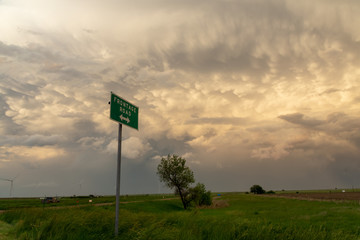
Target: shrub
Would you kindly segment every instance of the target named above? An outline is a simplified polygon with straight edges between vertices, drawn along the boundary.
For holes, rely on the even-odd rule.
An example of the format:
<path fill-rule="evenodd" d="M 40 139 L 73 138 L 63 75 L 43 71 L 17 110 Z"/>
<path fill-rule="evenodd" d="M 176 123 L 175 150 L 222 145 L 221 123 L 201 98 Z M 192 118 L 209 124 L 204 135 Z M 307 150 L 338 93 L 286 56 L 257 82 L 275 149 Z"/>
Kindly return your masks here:
<path fill-rule="evenodd" d="M 192 201 L 195 205 L 196 206 L 201 206 L 206 205 L 208 206 L 212 204 L 212 200 L 211 193 L 210 191 L 206 191 L 205 186 L 204 184 L 200 183 L 198 183 L 195 187 L 191 188 L 188 189 L 187 200 L 188 198 L 188 204 L 191 204 Z"/>

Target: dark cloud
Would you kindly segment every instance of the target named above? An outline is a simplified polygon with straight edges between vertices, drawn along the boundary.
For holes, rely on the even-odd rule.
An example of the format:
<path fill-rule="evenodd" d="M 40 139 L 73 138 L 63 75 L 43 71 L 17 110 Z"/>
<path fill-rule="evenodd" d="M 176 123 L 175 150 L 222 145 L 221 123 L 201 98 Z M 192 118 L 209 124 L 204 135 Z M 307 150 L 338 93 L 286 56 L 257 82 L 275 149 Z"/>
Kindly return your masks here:
<path fill-rule="evenodd" d="M 293 113 L 295 114 L 291 114 L 283 115 L 279 116 L 279 118 L 294 124 L 299 125 L 305 127 L 313 128 L 322 124 L 324 124 L 324 121 L 319 120 L 312 118 L 307 117 L 304 115 L 300 113 Z"/>
<path fill-rule="evenodd" d="M 297 113 L 279 116 L 279 118 L 291 123 L 302 127 L 306 129 L 323 133 L 332 138 L 340 139 L 348 142 L 355 145 L 359 148 L 360 138 L 359 131 L 360 127 L 360 123 L 358 117 L 350 116 L 344 113 L 338 112 L 330 113 L 325 120 L 320 120 L 312 118 L 307 117 L 303 114 Z"/>
<path fill-rule="evenodd" d="M 28 79 L 23 79 L 19 80 L 5 74 L 0 74 L 0 84 L 1 90 L 5 92 L 3 97 L 9 98 L 7 97 L 21 98 L 25 97 L 28 98 L 32 95 L 36 95 L 40 93 L 39 88 L 39 86 L 32 84 L 27 82 Z"/>
<path fill-rule="evenodd" d="M 164 137 L 153 139 L 151 138 L 148 140 L 153 150 L 153 156 L 165 156 L 169 154 L 175 154 L 180 156 L 186 153 L 187 152 L 192 150 L 191 148 L 186 142 L 191 140 L 191 137 L 184 137 L 186 138 L 180 140 L 169 138 L 165 136 L 162 136 Z"/>
<path fill-rule="evenodd" d="M 20 134 L 24 132 L 24 127 L 14 122 L 11 117 L 6 116 L 6 113 L 9 108 L 9 105 L 5 102 L 5 98 L 4 97 L 0 95 L 0 133 L 1 135 L 5 135 L 10 134 L 8 135 Z"/>
<path fill-rule="evenodd" d="M 331 88 L 321 93 L 320 95 L 324 95 L 334 93 L 342 91 L 340 90 L 341 89 Z"/>
<path fill-rule="evenodd" d="M 98 133 L 96 130 L 96 123 L 92 122 L 94 121 L 83 119 L 82 119 L 74 121 L 73 126 L 69 126 L 69 130 L 71 130 L 67 133 L 74 139 L 79 139 L 83 137 L 87 137 L 90 136 L 94 137 L 101 136 L 101 133 Z"/>
<path fill-rule="evenodd" d="M 353 188 L 357 186 L 359 181 L 360 181 L 359 173 L 360 169 L 360 164 L 358 156 L 358 153 L 348 152 L 341 152 L 335 155 L 334 156 L 334 160 L 330 162 L 328 166 L 327 167 L 328 169 L 336 179 L 338 181 L 339 185 L 346 186 L 349 188 Z"/>
<path fill-rule="evenodd" d="M 9 44 L 9 45 L 4 43 L 0 41 L 0 55 L 11 57 L 12 60 L 21 61 L 32 63 L 41 63 L 45 62 L 54 61 L 59 57 L 51 51 L 50 51 L 46 48 L 35 44 L 27 46 L 28 47 L 21 47 L 14 45 Z"/>

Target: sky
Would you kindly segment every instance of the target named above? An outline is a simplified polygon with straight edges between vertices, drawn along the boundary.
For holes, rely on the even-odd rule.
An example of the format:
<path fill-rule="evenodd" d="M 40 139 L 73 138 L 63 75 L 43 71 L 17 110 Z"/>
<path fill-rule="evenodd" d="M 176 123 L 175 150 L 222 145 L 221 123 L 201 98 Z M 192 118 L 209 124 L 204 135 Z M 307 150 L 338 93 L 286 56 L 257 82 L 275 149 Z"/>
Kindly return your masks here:
<path fill-rule="evenodd" d="M 106 0 L 102 1 L 88 0 L 0 0 L 0 178 L 13 179 L 13 196 L 20 197 L 57 195 L 61 196 L 94 194 L 103 195 L 115 195 L 118 124 L 110 119 L 109 104 L 111 91 L 139 107 L 139 131 L 123 126 L 122 150 L 121 194 L 137 194 L 170 192 L 155 173 L 161 158 L 170 154 L 182 156 L 194 173 L 196 182 L 202 182 L 210 191 L 248 191 L 252 185 L 258 184 L 267 190 L 360 188 L 360 2 L 356 0 L 319 0 L 315 1 L 275 0 Z M 0 185 L 0 197 L 10 197 L 10 182 L 1 180 Z"/>

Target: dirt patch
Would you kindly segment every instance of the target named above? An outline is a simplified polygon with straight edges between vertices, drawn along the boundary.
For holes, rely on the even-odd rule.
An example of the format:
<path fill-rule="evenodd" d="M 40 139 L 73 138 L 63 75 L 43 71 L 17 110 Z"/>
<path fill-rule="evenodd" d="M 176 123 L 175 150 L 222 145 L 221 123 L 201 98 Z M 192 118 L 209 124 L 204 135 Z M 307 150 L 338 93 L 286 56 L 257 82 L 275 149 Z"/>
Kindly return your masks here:
<path fill-rule="evenodd" d="M 360 201 L 360 192 L 327 192 L 329 193 L 323 192 L 325 193 L 282 193 L 274 195 L 275 196 L 281 197 L 298 199 L 311 200 L 335 201 Z"/>
<path fill-rule="evenodd" d="M 220 199 L 218 200 L 213 200 L 212 207 L 215 208 L 221 208 L 228 207 L 229 205 L 228 201 L 226 200 Z"/>
<path fill-rule="evenodd" d="M 210 206 L 206 206 L 206 207 L 204 206 L 199 208 L 211 208 L 209 209 L 224 208 L 229 206 L 229 205 L 228 201 L 224 199 L 222 199 L 219 197 L 214 197 L 212 201 L 212 205 Z"/>

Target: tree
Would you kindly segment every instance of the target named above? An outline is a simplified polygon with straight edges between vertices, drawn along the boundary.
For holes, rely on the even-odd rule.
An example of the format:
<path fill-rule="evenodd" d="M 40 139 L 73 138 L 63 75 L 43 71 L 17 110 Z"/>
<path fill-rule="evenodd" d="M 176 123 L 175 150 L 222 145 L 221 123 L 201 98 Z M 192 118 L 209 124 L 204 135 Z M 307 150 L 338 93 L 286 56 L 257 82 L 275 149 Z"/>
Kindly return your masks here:
<path fill-rule="evenodd" d="M 185 159 L 175 155 L 170 156 L 170 153 L 166 158 L 162 158 L 160 163 L 157 168 L 157 173 L 159 176 L 161 181 L 166 183 L 167 186 L 172 189 L 175 189 L 175 192 L 179 194 L 183 205 L 184 209 L 187 209 L 188 204 L 186 197 L 188 193 L 188 189 L 190 184 L 195 182 L 194 175 L 190 168 L 185 165 L 186 161 Z"/>
<path fill-rule="evenodd" d="M 250 192 L 256 194 L 264 194 L 265 192 L 265 190 L 259 185 L 254 185 L 250 188 Z"/>
<path fill-rule="evenodd" d="M 201 183 L 198 183 L 195 187 L 191 188 L 190 187 L 188 192 L 189 192 L 188 196 L 189 202 L 194 202 L 196 206 L 201 206 L 206 205 L 208 206 L 212 204 L 211 191 L 206 191 L 205 185 Z"/>

